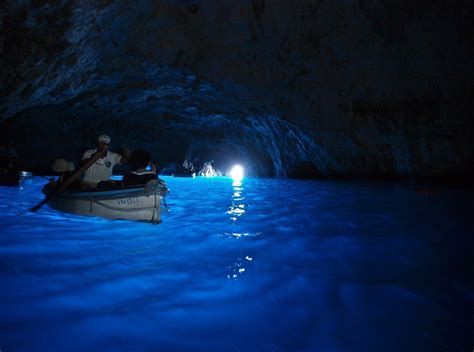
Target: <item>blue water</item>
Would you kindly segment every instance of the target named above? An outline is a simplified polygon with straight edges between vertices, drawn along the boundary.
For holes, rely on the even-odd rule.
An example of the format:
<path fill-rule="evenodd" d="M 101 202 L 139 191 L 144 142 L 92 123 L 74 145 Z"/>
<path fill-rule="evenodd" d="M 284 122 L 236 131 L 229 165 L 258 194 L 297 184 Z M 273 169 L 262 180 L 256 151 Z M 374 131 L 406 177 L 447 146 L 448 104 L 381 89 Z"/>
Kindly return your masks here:
<path fill-rule="evenodd" d="M 432 195 L 415 193 L 407 185 L 260 179 L 246 179 L 238 185 L 228 178 L 165 179 L 171 191 L 167 200 L 170 206 L 159 225 L 125 221 L 113 221 L 58 213 L 45 206 L 36 213 L 18 214 L 41 200 L 40 186 L 46 181 L 38 177 L 23 183 L 21 188 L 0 188 L 0 351 L 6 351 L 414 351 L 470 351 L 473 347 L 473 194 L 457 190 L 444 190 Z"/>

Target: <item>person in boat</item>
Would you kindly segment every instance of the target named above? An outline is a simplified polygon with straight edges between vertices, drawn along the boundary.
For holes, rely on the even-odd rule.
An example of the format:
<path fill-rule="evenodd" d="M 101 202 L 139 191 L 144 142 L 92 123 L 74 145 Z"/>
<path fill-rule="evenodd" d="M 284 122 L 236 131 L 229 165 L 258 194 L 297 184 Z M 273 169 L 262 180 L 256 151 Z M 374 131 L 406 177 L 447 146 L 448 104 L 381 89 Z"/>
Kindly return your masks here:
<path fill-rule="evenodd" d="M 63 184 L 66 180 L 70 178 L 73 173 L 74 169 L 75 171 L 75 166 L 73 162 L 68 161 L 62 158 L 57 158 L 54 162 L 51 169 L 54 172 L 59 176 L 58 180 L 58 184 Z"/>
<path fill-rule="evenodd" d="M 3 173 L 8 174 L 6 173 L 11 173 L 14 168 L 14 164 L 12 160 L 6 157 L 1 157 L 0 155 L 0 172 Z"/>
<path fill-rule="evenodd" d="M 13 148 L 9 145 L 7 146 L 0 146 L 0 185 L 5 186 L 19 186 L 19 169 L 16 163 L 17 155 Z"/>
<path fill-rule="evenodd" d="M 122 154 L 115 153 L 110 151 L 109 148 L 111 141 L 110 137 L 106 135 L 100 135 L 98 138 L 95 149 L 88 150 L 82 155 L 81 165 L 83 165 L 93 158 L 99 153 L 102 156 L 84 172 L 84 175 L 81 188 L 83 189 L 90 188 L 101 188 L 114 186 L 116 182 L 110 179 L 112 175 L 113 169 L 117 164 L 126 163 L 130 155 L 130 151 L 126 148 L 123 148 Z"/>
<path fill-rule="evenodd" d="M 18 156 L 12 146 L 12 142 L 7 145 L 0 145 L 0 185 L 5 186 L 19 186 L 19 172 L 20 170 L 16 162 Z"/>
<path fill-rule="evenodd" d="M 15 164 L 17 159 L 17 155 L 16 152 L 11 145 L 11 144 L 7 145 L 1 145 L 0 148 L 0 171 L 3 173 L 16 173 L 20 170 L 16 166 Z"/>
<path fill-rule="evenodd" d="M 150 155 L 147 151 L 141 150 L 134 150 L 131 154 L 129 163 L 132 165 L 133 171 L 125 174 L 122 182 L 125 186 L 138 185 L 164 183 L 164 181 L 158 178 L 156 171 L 156 166 L 150 162 Z"/>

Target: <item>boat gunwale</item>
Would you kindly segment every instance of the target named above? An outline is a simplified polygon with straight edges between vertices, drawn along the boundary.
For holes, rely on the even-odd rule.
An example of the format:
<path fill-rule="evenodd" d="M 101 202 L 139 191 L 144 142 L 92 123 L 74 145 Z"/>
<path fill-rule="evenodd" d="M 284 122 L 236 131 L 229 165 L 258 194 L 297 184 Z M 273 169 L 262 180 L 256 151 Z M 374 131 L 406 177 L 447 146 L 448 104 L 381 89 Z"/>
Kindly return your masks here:
<path fill-rule="evenodd" d="M 91 190 L 67 190 L 58 194 L 51 195 L 51 190 L 45 186 L 43 190 L 46 196 L 50 195 L 54 198 L 75 199 L 79 200 L 82 199 L 116 199 L 132 197 L 151 196 L 157 195 L 158 196 L 164 196 L 166 193 L 166 189 L 159 189 L 146 190 L 143 184 L 139 187 L 135 186 L 129 186 L 125 188 L 121 187 L 118 189 L 107 189 L 103 190 L 99 189 Z"/>

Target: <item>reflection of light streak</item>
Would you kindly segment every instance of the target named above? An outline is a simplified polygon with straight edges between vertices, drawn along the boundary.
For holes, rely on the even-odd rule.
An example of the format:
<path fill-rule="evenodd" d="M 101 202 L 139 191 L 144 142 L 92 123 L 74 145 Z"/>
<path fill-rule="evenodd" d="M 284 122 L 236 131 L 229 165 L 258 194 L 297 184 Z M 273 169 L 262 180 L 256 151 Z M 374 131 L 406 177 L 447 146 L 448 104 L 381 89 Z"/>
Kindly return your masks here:
<path fill-rule="evenodd" d="M 230 218 L 232 221 L 236 221 L 237 219 L 245 213 L 245 204 L 241 203 L 244 201 L 245 197 L 243 197 L 243 189 L 241 180 L 234 180 L 233 184 L 232 182 L 233 190 L 232 199 L 232 203 L 227 213 L 231 215 Z"/>
<path fill-rule="evenodd" d="M 260 232 L 254 233 L 244 232 L 240 233 L 234 232 L 232 233 L 226 233 L 224 234 L 228 237 L 238 238 L 245 237 L 253 237 L 260 236 L 261 234 Z M 250 261 L 253 259 L 250 257 L 246 258 L 244 258 Z"/>
<path fill-rule="evenodd" d="M 245 212 L 245 210 L 238 206 L 236 206 L 233 204 L 227 212 L 229 214 L 234 216 L 230 218 L 233 219 L 238 219 L 235 217 L 239 217 L 242 216 Z"/>
<path fill-rule="evenodd" d="M 241 265 L 243 264 L 239 262 L 235 262 L 232 266 L 228 266 L 227 268 L 230 272 L 227 276 L 228 279 L 237 279 L 239 275 L 245 272 L 247 270 Z M 241 261 L 241 259 L 238 260 Z"/>
<path fill-rule="evenodd" d="M 237 258 L 237 261 L 235 262 L 231 265 L 227 266 L 227 278 L 237 280 L 239 276 L 246 272 L 248 268 L 244 267 L 251 264 L 249 263 L 254 259 L 248 255 L 244 257 L 246 258 Z"/>

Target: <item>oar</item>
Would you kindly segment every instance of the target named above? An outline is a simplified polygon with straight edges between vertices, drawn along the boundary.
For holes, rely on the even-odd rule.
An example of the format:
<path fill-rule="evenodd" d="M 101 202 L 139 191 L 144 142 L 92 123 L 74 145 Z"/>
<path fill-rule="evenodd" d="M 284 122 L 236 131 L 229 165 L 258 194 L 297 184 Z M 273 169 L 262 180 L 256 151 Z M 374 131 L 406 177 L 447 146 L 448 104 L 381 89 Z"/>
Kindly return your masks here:
<path fill-rule="evenodd" d="M 45 204 L 53 197 L 57 196 L 61 193 L 77 179 L 91 166 L 99 159 L 104 156 L 102 152 L 98 152 L 97 154 L 90 159 L 82 166 L 73 173 L 64 183 L 60 184 L 60 187 L 55 191 L 46 196 L 40 203 L 33 207 L 28 211 L 35 212 L 39 209 Z"/>

